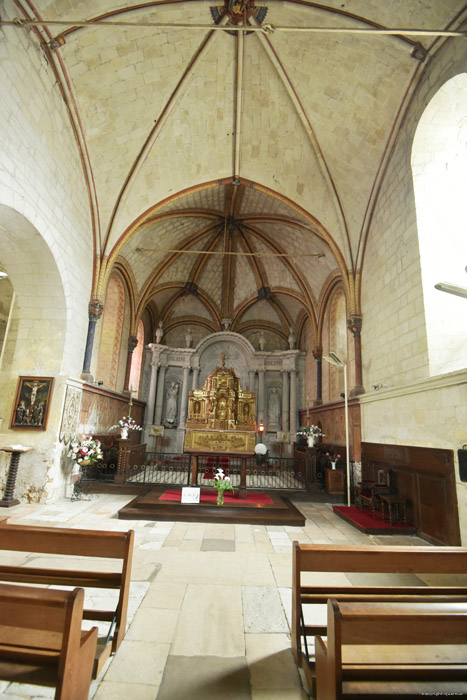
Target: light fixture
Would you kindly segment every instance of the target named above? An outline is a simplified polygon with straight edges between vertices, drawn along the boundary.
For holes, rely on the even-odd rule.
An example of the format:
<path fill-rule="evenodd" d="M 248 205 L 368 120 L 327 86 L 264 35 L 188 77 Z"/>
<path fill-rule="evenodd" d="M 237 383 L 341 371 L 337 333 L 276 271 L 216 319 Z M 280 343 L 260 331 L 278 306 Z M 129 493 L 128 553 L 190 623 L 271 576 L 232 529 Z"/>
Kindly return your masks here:
<path fill-rule="evenodd" d="M 258 425 L 258 430 L 260 437 L 262 443 L 263 435 L 265 428 L 264 424 L 261 421 Z"/>
<path fill-rule="evenodd" d="M 467 298 L 467 288 L 460 286 L 454 284 L 441 282 L 434 285 L 437 290 L 445 292 L 462 297 Z"/>
<path fill-rule="evenodd" d="M 465 298 L 467 298 L 467 288 L 451 283 L 441 282 L 434 285 L 435 289 Z M 464 270 L 467 272 L 467 265 Z"/>
<path fill-rule="evenodd" d="M 329 352 L 329 355 L 323 357 L 322 359 L 335 366 L 340 368 L 344 368 L 344 394 L 345 416 L 345 431 L 346 453 L 346 465 L 347 487 L 347 505 L 351 506 L 350 493 L 350 466 L 349 443 L 349 429 L 348 406 L 347 372 L 347 364 L 342 360 L 333 352 Z"/>

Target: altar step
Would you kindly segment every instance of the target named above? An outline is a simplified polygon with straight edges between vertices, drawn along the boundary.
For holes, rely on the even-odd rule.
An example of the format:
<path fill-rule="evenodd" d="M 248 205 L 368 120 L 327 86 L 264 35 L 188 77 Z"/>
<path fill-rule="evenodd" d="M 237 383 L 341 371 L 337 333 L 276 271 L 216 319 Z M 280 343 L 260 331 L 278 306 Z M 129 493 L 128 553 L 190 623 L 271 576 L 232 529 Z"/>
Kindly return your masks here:
<path fill-rule="evenodd" d="M 239 498 L 230 500 L 222 506 L 217 506 L 215 502 L 203 500 L 198 504 L 183 504 L 179 501 L 166 500 L 162 497 L 168 489 L 158 488 L 136 498 L 118 512 L 119 519 L 135 519 L 165 521 L 229 523 L 241 524 L 282 525 L 302 527 L 305 525 L 305 516 L 285 497 L 273 492 L 267 492 L 268 499 L 262 498 L 256 503 Z"/>

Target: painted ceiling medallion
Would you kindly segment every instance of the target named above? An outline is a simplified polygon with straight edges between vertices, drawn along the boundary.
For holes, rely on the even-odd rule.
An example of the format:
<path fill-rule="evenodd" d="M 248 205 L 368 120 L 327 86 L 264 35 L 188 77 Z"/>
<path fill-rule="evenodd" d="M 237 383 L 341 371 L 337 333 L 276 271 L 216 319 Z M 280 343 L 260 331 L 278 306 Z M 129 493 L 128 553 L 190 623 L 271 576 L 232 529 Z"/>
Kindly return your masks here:
<path fill-rule="evenodd" d="M 249 0 L 238 1 L 232 0 L 224 0 L 224 6 L 219 6 L 211 7 L 211 13 L 215 24 L 219 24 L 226 15 L 229 17 L 228 25 L 233 26 L 237 26 L 242 24 L 244 19 L 247 21 L 252 17 L 261 25 L 267 13 L 268 8 L 264 6 L 255 6 L 255 0 Z"/>

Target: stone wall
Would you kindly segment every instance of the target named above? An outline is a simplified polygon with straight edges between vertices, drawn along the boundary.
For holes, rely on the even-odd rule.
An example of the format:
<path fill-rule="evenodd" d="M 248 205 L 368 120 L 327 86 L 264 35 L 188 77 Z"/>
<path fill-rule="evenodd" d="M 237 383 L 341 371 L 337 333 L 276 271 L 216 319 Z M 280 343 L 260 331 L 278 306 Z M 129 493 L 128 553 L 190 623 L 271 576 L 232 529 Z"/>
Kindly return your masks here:
<path fill-rule="evenodd" d="M 460 525 L 463 543 L 467 543 L 467 486 L 459 481 L 456 451 L 467 441 L 467 392 L 465 373 L 459 372 L 429 379 L 429 367 L 416 217 L 411 170 L 411 148 L 416 127 L 425 106 L 441 85 L 458 72 L 465 71 L 465 54 L 462 45 L 451 42 L 445 45 L 425 68 L 423 77 L 416 91 L 398 138 L 383 182 L 371 225 L 362 275 L 362 308 L 364 321 L 362 331 L 363 363 L 363 378 L 367 394 L 362 400 L 362 440 L 366 442 L 404 444 L 446 448 L 454 450 Z"/>

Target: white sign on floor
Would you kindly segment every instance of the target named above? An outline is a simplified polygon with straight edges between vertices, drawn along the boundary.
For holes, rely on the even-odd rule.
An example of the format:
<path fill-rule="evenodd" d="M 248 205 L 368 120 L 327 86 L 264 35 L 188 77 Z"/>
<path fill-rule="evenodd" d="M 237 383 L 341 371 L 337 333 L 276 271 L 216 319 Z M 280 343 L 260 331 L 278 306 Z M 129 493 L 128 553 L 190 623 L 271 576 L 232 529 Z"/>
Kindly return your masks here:
<path fill-rule="evenodd" d="M 200 487 L 182 487 L 181 503 L 200 503 Z"/>

